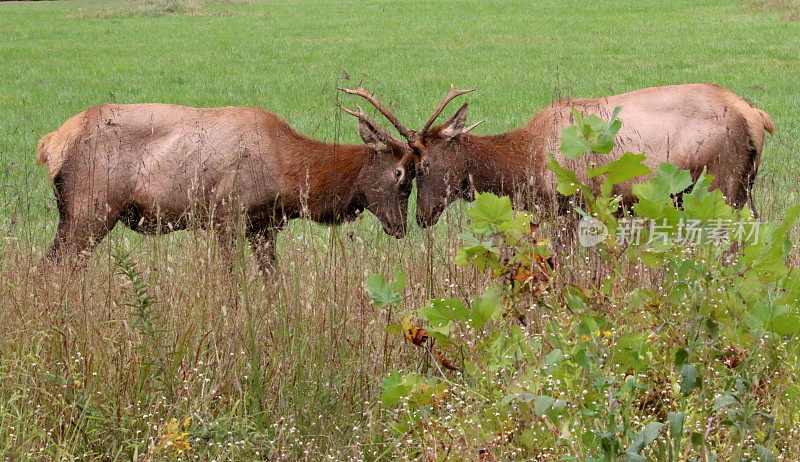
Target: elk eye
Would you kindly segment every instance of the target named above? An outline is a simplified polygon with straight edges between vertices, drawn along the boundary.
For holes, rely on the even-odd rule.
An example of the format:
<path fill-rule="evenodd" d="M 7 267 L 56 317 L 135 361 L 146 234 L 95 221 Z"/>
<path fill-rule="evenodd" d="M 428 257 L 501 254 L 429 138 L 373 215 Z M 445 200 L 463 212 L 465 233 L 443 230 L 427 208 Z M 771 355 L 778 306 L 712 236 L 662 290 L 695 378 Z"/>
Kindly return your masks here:
<path fill-rule="evenodd" d="M 396 169 L 394 173 L 395 177 L 399 179 L 402 176 L 403 172 L 401 169 Z"/>
<path fill-rule="evenodd" d="M 422 164 L 423 168 L 427 170 L 430 166 L 430 165 L 429 161 L 425 160 Z"/>

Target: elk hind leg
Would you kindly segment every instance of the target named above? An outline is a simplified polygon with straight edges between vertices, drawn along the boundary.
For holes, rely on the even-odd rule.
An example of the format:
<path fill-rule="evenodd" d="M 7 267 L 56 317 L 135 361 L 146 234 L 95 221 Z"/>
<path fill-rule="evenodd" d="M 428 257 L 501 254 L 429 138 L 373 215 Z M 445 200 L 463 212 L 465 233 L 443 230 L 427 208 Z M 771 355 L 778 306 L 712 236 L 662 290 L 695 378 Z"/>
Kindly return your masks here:
<path fill-rule="evenodd" d="M 77 264 L 83 264 L 103 238 L 111 231 L 119 218 L 121 212 L 106 202 L 104 194 L 98 194 L 94 197 L 79 197 L 64 193 L 59 175 L 54 180 L 54 186 L 59 216 L 59 222 L 53 243 L 44 257 L 43 261 L 47 263 L 57 263 L 67 258 Z"/>

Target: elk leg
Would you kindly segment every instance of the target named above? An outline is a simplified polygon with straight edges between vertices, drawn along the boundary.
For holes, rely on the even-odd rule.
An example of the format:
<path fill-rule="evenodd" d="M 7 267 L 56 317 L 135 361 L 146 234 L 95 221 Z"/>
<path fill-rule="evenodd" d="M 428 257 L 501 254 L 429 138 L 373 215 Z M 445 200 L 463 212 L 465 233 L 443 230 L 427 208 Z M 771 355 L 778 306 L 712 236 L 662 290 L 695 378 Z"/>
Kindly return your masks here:
<path fill-rule="evenodd" d="M 61 193 L 56 182 L 56 197 L 59 213 L 59 222 L 55 238 L 43 261 L 56 263 L 67 257 L 74 260 L 78 264 L 83 264 L 95 248 L 113 228 L 121 214 L 116 207 L 111 207 L 102 196 L 94 198 L 69 198 Z"/>
<path fill-rule="evenodd" d="M 236 254 L 236 229 L 234 224 L 227 221 L 224 221 L 214 225 L 214 236 L 218 246 L 218 251 L 224 266 L 231 272 L 233 272 L 235 268 Z"/>
<path fill-rule="evenodd" d="M 756 205 L 754 201 L 753 192 L 754 183 L 755 183 L 756 172 L 755 168 L 751 172 L 747 180 L 746 189 L 746 200 L 747 204 L 750 209 L 755 220 L 759 221 L 759 214 Z"/>
<path fill-rule="evenodd" d="M 760 221 L 759 218 L 759 213 L 758 213 L 756 205 L 755 205 L 753 196 L 752 189 L 749 189 L 748 192 L 747 196 L 748 198 L 747 202 L 748 206 L 750 209 L 755 220 Z"/>
<path fill-rule="evenodd" d="M 105 222 L 112 220 L 102 220 L 98 218 L 83 218 L 60 220 L 54 241 L 45 256 L 43 261 L 57 263 L 66 258 L 72 259 L 76 264 L 83 264 L 102 240 L 110 231 L 113 227 L 113 221 L 110 225 Z"/>
<path fill-rule="evenodd" d="M 44 262 L 57 263 L 60 261 L 63 254 L 63 248 L 69 234 L 69 220 L 62 202 L 57 196 L 57 202 L 59 214 L 59 221 L 57 227 L 56 235 L 52 244 L 42 260 Z"/>
<path fill-rule="evenodd" d="M 251 246 L 252 251 L 256 259 L 260 271 L 267 275 L 272 273 L 275 269 L 275 240 L 278 229 L 274 228 L 250 229 L 247 235 Z"/>
<path fill-rule="evenodd" d="M 63 248 L 70 233 L 70 219 L 68 215 L 66 201 L 63 192 L 63 175 L 59 174 L 53 178 L 53 187 L 59 215 L 59 220 L 57 228 L 56 235 L 52 244 L 42 260 L 43 263 L 58 263 L 61 259 L 63 255 Z"/>

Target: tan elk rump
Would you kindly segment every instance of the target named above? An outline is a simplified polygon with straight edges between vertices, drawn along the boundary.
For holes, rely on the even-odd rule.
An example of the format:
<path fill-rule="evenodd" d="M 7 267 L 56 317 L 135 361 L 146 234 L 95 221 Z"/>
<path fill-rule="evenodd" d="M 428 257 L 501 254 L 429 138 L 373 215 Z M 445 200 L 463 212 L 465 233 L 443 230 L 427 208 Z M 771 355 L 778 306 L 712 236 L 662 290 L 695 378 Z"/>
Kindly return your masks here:
<path fill-rule="evenodd" d="M 366 145 L 329 144 L 298 133 L 279 117 L 263 109 L 239 107 L 200 109 L 168 104 L 134 104 L 94 106 L 69 119 L 56 131 L 43 137 L 39 144 L 37 163 L 47 164 L 60 214 L 57 235 L 47 257 L 53 259 L 88 252 L 120 221 L 142 233 L 164 233 L 194 224 L 214 226 L 222 242 L 230 246 L 234 225 L 241 216 L 262 268 L 272 265 L 274 233 L 290 218 L 304 216 L 319 222 L 332 224 L 351 219 L 366 207 L 380 218 L 386 232 L 399 237 L 405 234 L 407 201 L 412 176 L 405 171 L 414 167 L 407 145 L 394 139 L 362 113 L 354 113 L 360 120 L 360 134 Z"/>

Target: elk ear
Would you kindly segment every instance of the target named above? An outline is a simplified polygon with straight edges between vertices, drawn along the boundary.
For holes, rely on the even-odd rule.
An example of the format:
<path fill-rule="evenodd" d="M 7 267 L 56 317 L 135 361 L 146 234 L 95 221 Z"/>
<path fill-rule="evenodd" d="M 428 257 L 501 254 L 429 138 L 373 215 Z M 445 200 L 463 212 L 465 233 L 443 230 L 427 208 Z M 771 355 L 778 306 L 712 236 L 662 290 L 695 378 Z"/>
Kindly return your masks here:
<path fill-rule="evenodd" d="M 466 131 L 464 130 L 468 113 L 468 103 L 464 103 L 452 117 L 441 126 L 440 131 L 441 136 L 447 139 L 450 139 Z"/>
<path fill-rule="evenodd" d="M 384 152 L 389 150 L 389 141 L 385 137 L 384 133 L 378 128 L 373 126 L 368 122 L 364 120 L 360 120 L 359 125 L 359 134 L 366 145 L 378 152 Z"/>

